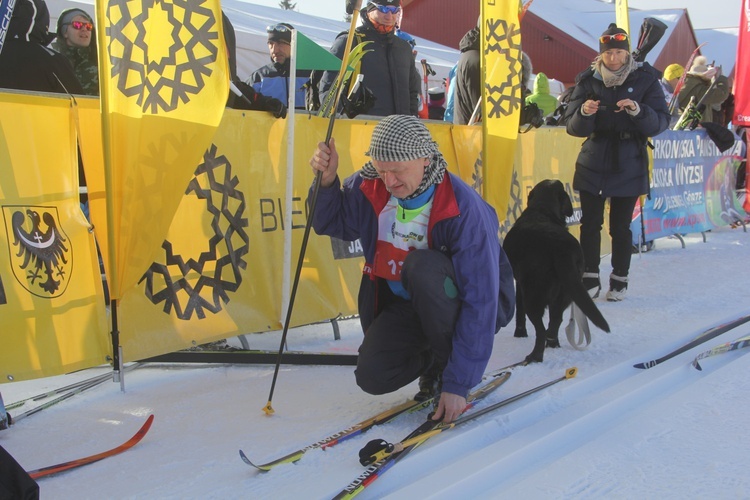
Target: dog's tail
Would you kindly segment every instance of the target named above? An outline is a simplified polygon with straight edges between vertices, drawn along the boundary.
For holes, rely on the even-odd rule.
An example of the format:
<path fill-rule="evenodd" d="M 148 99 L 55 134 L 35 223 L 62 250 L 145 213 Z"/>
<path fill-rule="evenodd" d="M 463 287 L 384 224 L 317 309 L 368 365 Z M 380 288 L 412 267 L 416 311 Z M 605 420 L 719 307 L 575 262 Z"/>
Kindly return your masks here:
<path fill-rule="evenodd" d="M 598 308 L 579 279 L 574 279 L 569 288 L 572 300 L 581 310 L 597 327 L 606 332 L 610 332 L 610 328 L 607 322 Z"/>
<path fill-rule="evenodd" d="M 607 322 L 583 285 L 580 277 L 576 271 L 576 267 L 570 262 L 560 263 L 556 266 L 556 271 L 561 278 L 562 284 L 570 295 L 572 300 L 591 321 L 596 326 L 600 329 L 606 332 L 610 332 L 610 328 Z"/>

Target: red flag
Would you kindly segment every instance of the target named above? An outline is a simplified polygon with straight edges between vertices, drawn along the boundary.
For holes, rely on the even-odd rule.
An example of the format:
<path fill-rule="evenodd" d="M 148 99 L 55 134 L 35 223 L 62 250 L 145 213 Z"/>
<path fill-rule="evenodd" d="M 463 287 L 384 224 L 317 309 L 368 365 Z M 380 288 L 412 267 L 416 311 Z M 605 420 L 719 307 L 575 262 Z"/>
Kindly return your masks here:
<path fill-rule="evenodd" d="M 734 91 L 735 101 L 735 113 L 733 119 L 734 126 L 739 126 L 750 127 L 750 0 L 742 0 L 742 7 L 740 16 L 739 33 L 735 73 Z"/>

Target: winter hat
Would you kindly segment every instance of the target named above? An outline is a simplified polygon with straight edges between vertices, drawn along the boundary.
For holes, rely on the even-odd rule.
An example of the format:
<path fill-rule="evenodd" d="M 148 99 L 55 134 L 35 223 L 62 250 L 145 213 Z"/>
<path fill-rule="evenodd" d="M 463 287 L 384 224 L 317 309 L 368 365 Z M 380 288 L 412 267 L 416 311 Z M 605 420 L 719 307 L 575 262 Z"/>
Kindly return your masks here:
<path fill-rule="evenodd" d="M 665 71 L 663 76 L 666 81 L 670 81 L 674 79 L 678 79 L 684 74 L 684 68 L 680 64 L 674 63 L 666 67 Z"/>
<path fill-rule="evenodd" d="M 50 19 L 49 10 L 44 0 L 17 0 L 15 5 L 6 36 L 9 39 L 17 38 L 26 41 L 33 41 L 46 46 L 56 37 L 48 31 Z"/>
<path fill-rule="evenodd" d="M 697 56 L 694 60 L 690 70 L 688 73 L 709 80 L 717 73 L 718 69 L 715 67 L 709 67 L 707 59 L 705 56 Z"/>
<path fill-rule="evenodd" d="M 420 158 L 431 157 L 438 151 L 437 145 L 433 140 L 430 133 L 426 127 L 417 117 L 410 115 L 390 115 L 379 122 L 374 128 L 369 149 L 365 154 L 378 161 L 388 162 L 399 161 L 410 161 Z"/>
<path fill-rule="evenodd" d="M 284 42 L 291 45 L 291 32 L 294 28 L 293 26 L 287 23 L 278 23 L 278 24 L 270 26 L 266 28 L 268 36 L 267 42 Z"/>
<path fill-rule="evenodd" d="M 447 163 L 430 133 L 422 121 L 413 115 L 390 115 L 381 120 L 374 128 L 369 149 L 365 154 L 374 160 L 384 162 L 409 161 L 427 157 L 430 161 L 425 168 L 424 176 L 416 191 L 405 199 L 411 199 L 426 191 L 430 186 L 442 182 L 447 167 Z M 377 179 L 379 176 L 371 160 L 361 168 L 360 175 L 366 179 Z"/>
<path fill-rule="evenodd" d="M 694 60 L 689 72 L 695 74 L 701 74 L 705 73 L 708 69 L 707 62 L 707 58 L 704 56 L 697 56 Z"/>
<path fill-rule="evenodd" d="M 390 6 L 401 7 L 401 0 L 368 0 L 368 3 L 366 7 L 368 11 L 374 9 L 378 5 L 386 6 Z"/>
<path fill-rule="evenodd" d="M 80 16 L 85 17 L 88 21 L 93 24 L 93 19 L 88 13 L 81 9 L 77 8 L 72 8 L 63 11 L 60 15 L 57 21 L 57 34 L 60 38 L 64 32 L 64 27 L 70 24 L 75 16 Z"/>
<path fill-rule="evenodd" d="M 440 87 L 433 87 L 428 89 L 428 100 L 429 98 L 428 104 L 431 106 L 442 106 L 445 101 L 445 92 L 444 88 Z"/>
<path fill-rule="evenodd" d="M 599 39 L 599 54 L 611 49 L 622 49 L 628 51 L 630 50 L 629 45 L 629 38 L 626 31 L 621 28 L 618 28 L 615 23 L 611 23 L 606 31 L 603 32 Z"/>

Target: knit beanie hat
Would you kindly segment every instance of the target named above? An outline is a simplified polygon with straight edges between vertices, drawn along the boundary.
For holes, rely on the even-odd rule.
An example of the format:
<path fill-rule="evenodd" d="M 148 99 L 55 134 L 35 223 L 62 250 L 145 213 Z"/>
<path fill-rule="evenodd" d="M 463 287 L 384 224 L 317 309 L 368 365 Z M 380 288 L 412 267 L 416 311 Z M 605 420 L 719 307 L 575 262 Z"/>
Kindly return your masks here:
<path fill-rule="evenodd" d="M 707 59 L 705 56 L 697 56 L 694 60 L 689 72 L 689 74 L 698 76 L 703 78 L 709 80 L 718 72 L 718 68 L 714 67 L 709 67 Z"/>
<path fill-rule="evenodd" d="M 663 74 L 665 80 L 670 81 L 674 79 L 678 79 L 684 74 L 684 68 L 680 64 L 674 63 L 666 67 L 664 71 L 664 76 Z"/>
<path fill-rule="evenodd" d="M 77 8 L 72 8 L 66 10 L 61 13 L 57 21 L 57 32 L 58 37 L 61 37 L 64 31 L 64 27 L 70 24 L 75 16 L 80 16 L 84 17 L 93 24 L 93 19 L 88 13 L 81 9 Z"/>
<path fill-rule="evenodd" d="M 629 38 L 626 31 L 621 28 L 618 28 L 615 23 L 611 23 L 606 31 L 603 32 L 599 39 L 599 54 L 611 49 L 622 49 L 628 51 L 630 50 L 629 45 Z"/>
<path fill-rule="evenodd" d="M 267 31 L 268 37 L 267 42 L 284 42 L 291 45 L 291 32 L 294 28 L 293 26 L 287 23 L 279 23 L 272 26 L 267 26 Z"/>
<path fill-rule="evenodd" d="M 705 73 L 708 69 L 707 63 L 708 63 L 706 56 L 697 56 L 694 60 L 689 72 L 695 74 L 701 74 Z"/>

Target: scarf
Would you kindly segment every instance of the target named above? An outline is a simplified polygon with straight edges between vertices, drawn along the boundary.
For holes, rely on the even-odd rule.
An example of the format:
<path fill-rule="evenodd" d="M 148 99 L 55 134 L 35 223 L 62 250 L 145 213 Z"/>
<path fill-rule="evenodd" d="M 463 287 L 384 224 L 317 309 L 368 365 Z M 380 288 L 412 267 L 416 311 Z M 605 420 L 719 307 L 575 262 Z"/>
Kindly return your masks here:
<path fill-rule="evenodd" d="M 622 85 L 631 72 L 637 69 L 638 65 L 634 58 L 629 54 L 626 62 L 618 71 L 612 71 L 605 66 L 600 55 L 594 60 L 591 67 L 596 72 L 601 76 L 605 87 L 612 87 Z"/>

